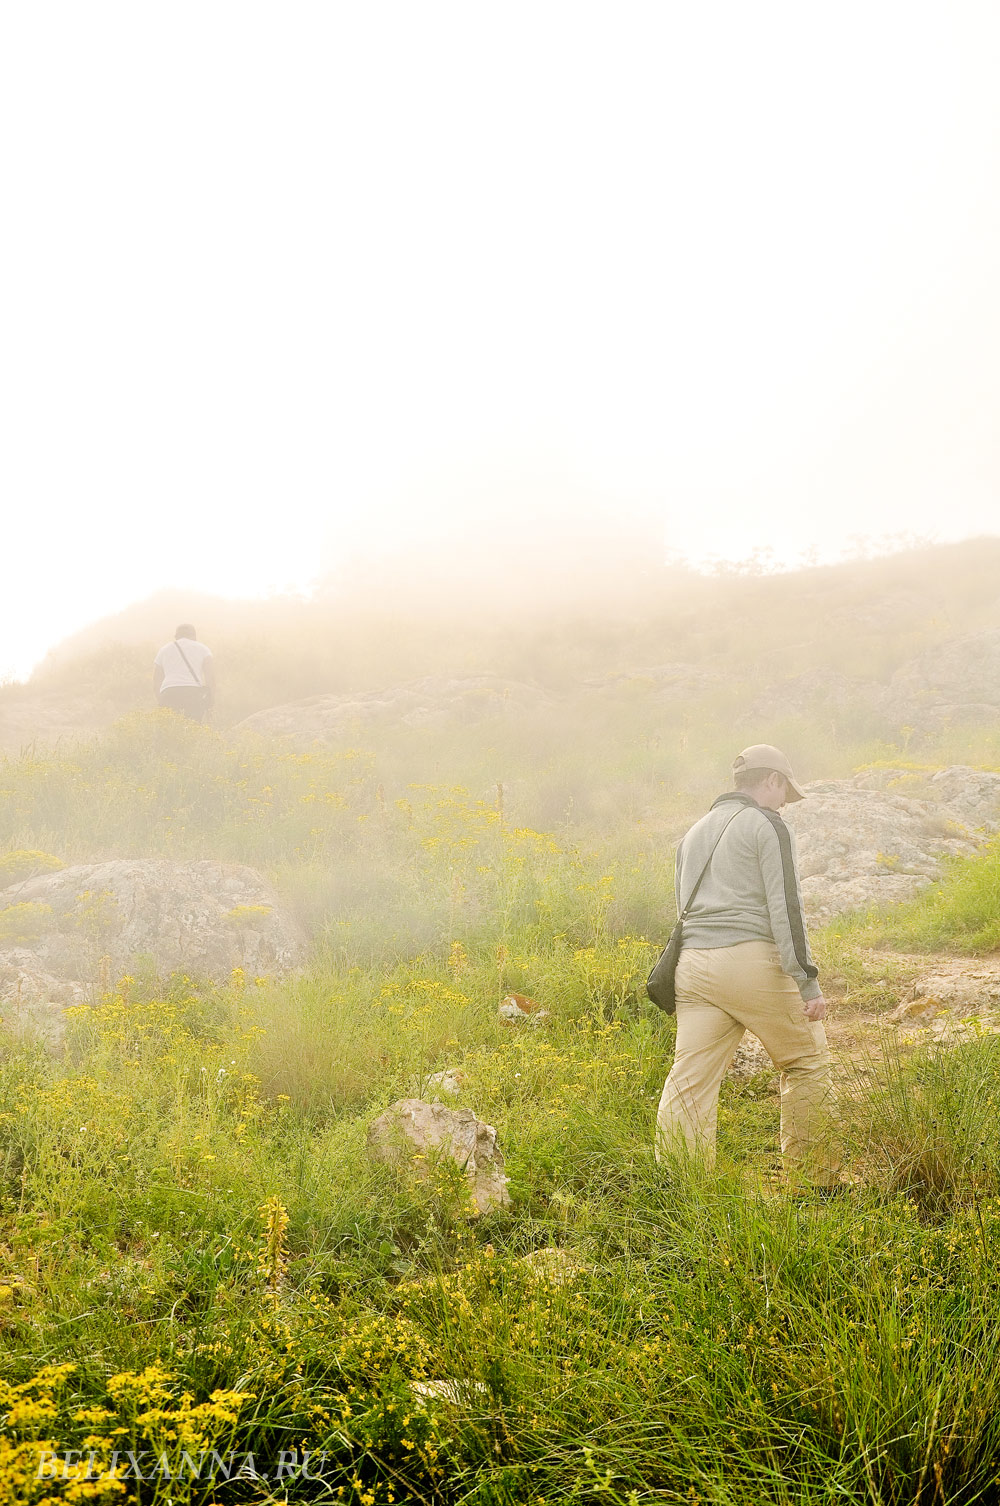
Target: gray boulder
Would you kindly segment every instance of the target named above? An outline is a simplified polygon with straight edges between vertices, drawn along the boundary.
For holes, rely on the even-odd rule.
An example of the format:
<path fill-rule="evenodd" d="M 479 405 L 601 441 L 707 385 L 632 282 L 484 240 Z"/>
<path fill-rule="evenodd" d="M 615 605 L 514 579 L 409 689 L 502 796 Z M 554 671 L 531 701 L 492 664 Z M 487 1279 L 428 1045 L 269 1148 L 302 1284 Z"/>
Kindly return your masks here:
<path fill-rule="evenodd" d="M 943 858 L 973 853 L 985 835 L 1000 829 L 1000 776 L 955 766 L 930 776 L 899 769 L 863 772 L 850 779 L 814 783 L 806 786 L 807 800 L 785 808 L 785 816 L 796 834 L 804 904 L 811 919 L 822 922 L 841 912 L 906 901 L 939 876 Z"/>
<path fill-rule="evenodd" d="M 939 957 L 931 963 L 930 970 L 916 978 L 910 990 L 898 1006 L 884 1017 L 885 1023 L 900 1027 L 909 1041 L 934 1042 L 948 1048 L 1000 1032 L 1000 969 L 990 961 Z"/>
<path fill-rule="evenodd" d="M 580 1277 L 593 1272 L 593 1264 L 574 1252 L 563 1247 L 543 1247 L 535 1250 L 520 1258 L 516 1264 L 527 1271 L 532 1278 L 540 1283 L 559 1287 L 568 1285 Z"/>
<path fill-rule="evenodd" d="M 431 1074 L 427 1077 L 425 1086 L 427 1090 L 436 1089 L 438 1094 L 444 1093 L 452 1097 L 459 1096 L 462 1092 L 467 1080 L 467 1074 L 459 1068 L 447 1068 Z"/>
<path fill-rule="evenodd" d="M 951 766 L 931 776 L 928 786 L 929 801 L 940 805 L 947 819 L 953 821 L 970 833 L 991 835 L 1000 830 L 1000 774 L 959 766 Z"/>
<path fill-rule="evenodd" d="M 744 1035 L 729 1066 L 727 1075 L 734 1080 L 746 1080 L 754 1077 L 763 1072 L 773 1073 L 775 1069 L 770 1057 L 762 1043 L 749 1030 Z"/>
<path fill-rule="evenodd" d="M 62 1006 L 84 1001 L 136 969 L 163 978 L 177 972 L 224 982 L 237 967 L 252 975 L 288 970 L 303 960 L 306 941 L 268 883 L 251 868 L 209 861 L 181 863 L 157 860 L 120 860 L 75 866 L 13 884 L 0 891 L 0 1002 L 4 1014 L 47 1019 L 47 1033 L 59 1033 Z"/>
<path fill-rule="evenodd" d="M 393 1104 L 369 1125 L 368 1149 L 373 1158 L 386 1163 L 407 1166 L 422 1179 L 431 1174 L 434 1160 L 442 1156 L 453 1160 L 464 1173 L 469 1185 L 472 1208 L 476 1216 L 510 1203 L 503 1157 L 494 1128 L 477 1118 L 470 1109 L 451 1110 L 439 1102 L 428 1103 L 420 1099 L 402 1099 Z"/>
<path fill-rule="evenodd" d="M 482 1401 L 488 1400 L 491 1394 L 488 1386 L 483 1382 L 467 1378 L 457 1379 L 435 1379 L 411 1382 L 411 1391 L 418 1407 L 425 1407 L 430 1402 L 439 1402 L 454 1408 L 468 1408 Z"/>
<path fill-rule="evenodd" d="M 13 947 L 0 951 L 0 1022 L 16 1036 L 37 1039 L 54 1048 L 61 1042 L 65 1028 L 64 1008 L 86 1003 L 89 992 L 82 981 L 59 977 L 45 969 L 35 953 L 24 947 Z"/>

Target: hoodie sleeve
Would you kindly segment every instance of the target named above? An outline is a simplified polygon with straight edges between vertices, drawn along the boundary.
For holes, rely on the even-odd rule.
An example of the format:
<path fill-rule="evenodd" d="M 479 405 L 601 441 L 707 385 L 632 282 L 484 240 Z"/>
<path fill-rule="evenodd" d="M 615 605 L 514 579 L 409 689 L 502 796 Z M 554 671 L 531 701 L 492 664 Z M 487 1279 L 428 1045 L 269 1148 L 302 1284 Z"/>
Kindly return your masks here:
<path fill-rule="evenodd" d="M 818 973 L 809 948 L 797 869 L 796 852 L 793 834 L 776 812 L 761 810 L 766 820 L 758 825 L 757 848 L 765 888 L 772 933 L 779 950 L 782 968 L 797 983 L 803 1002 L 821 996 Z"/>

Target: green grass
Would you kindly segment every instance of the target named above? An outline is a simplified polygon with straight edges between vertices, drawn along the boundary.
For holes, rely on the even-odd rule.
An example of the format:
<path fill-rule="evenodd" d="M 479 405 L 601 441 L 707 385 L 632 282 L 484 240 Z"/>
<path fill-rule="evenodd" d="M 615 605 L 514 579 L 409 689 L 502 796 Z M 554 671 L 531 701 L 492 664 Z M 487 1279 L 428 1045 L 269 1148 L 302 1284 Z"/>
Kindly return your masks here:
<path fill-rule="evenodd" d="M 844 937 L 858 944 L 895 947 L 901 950 L 926 951 L 947 951 L 962 954 L 984 954 L 1000 949 L 1000 839 L 994 838 L 981 850 L 970 857 L 957 857 L 946 861 L 944 876 L 910 903 L 887 911 L 875 911 L 838 920 L 836 930 Z"/>
<path fill-rule="evenodd" d="M 85 1479 L 37 1479 L 38 1450 L 140 1448 L 163 1455 L 176 1476 L 128 1484 L 128 1498 L 156 1504 L 329 1499 L 365 1506 L 651 1501 L 898 1506 L 996 1501 L 999 1473 L 1000 1046 L 994 1037 L 902 1058 L 883 1045 L 844 1076 L 841 1117 L 852 1196 L 832 1205 L 793 1202 L 780 1186 L 777 1095 L 770 1075 L 723 1085 L 717 1173 L 653 1163 L 654 1107 L 671 1058 L 673 1026 L 646 1003 L 641 984 L 671 915 L 671 840 L 714 792 L 747 684 L 734 684 L 704 719 L 623 696 L 613 730 L 568 698 L 565 725 L 469 729 L 454 748 L 443 732 L 389 733 L 372 748 L 301 752 L 152 713 L 129 716 L 90 745 L 3 763 L 0 838 L 14 882 L 64 863 L 116 856 L 213 857 L 263 868 L 315 938 L 309 967 L 297 976 L 201 988 L 124 980 L 98 1007 L 76 1013 L 61 1058 L 8 1035 L 0 1043 L 0 1502 L 87 1499 Z M 910 963 L 867 953 L 870 944 L 978 950 L 996 944 L 998 847 L 951 866 L 942 884 L 895 915 L 835 923 L 815 938 L 824 977 L 839 975 L 850 1002 L 876 1012 L 897 995 Z M 448 1065 L 466 1074 L 459 1099 L 499 1130 L 513 1204 L 473 1222 L 461 1180 L 444 1164 L 422 1181 L 370 1161 L 366 1127 L 394 1099 L 426 1093 L 428 1075 Z M 319 1450 L 322 1479 L 176 1479 L 183 1449 L 252 1452 L 259 1463 Z M 817 728 L 814 747 L 830 773 L 902 749 L 855 741 L 857 729 Z M 517 1030 L 497 1021 L 497 1001 L 515 989 L 551 1011 L 547 1025 Z M 555 1247 L 573 1258 L 566 1282 L 541 1276 L 524 1257 Z M 28 937 L 41 917 L 15 908 L 5 908 L 8 938 Z M 449 1395 L 420 1399 L 426 1381 L 457 1382 Z"/>
<path fill-rule="evenodd" d="M 1000 1234 L 1000 1044 L 994 1038 L 858 1076 L 845 1095 L 844 1130 L 856 1194 L 838 1205 L 793 1204 L 775 1184 L 777 1105 L 767 1079 L 725 1085 L 718 1173 L 657 1169 L 650 1154 L 654 1105 L 670 1055 L 671 1025 L 638 999 L 636 953 L 613 944 L 599 949 L 601 987 L 564 947 L 522 961 L 524 981 L 557 1005 L 548 1028 L 517 1033 L 497 1022 L 495 959 L 465 956 L 459 975 L 437 966 L 338 975 L 322 969 L 292 984 L 185 992 L 157 1001 L 116 995 L 76 1016 L 64 1061 L 8 1042 L 0 1076 L 3 1372 L 13 1440 L 108 1452 L 116 1436 L 177 1461 L 181 1438 L 274 1460 L 289 1448 L 325 1450 L 324 1481 L 351 1501 L 774 1501 L 988 1500 L 1000 1465 L 1000 1363 L 995 1272 Z M 417 1181 L 368 1161 L 363 1142 L 370 1117 L 444 1064 L 466 1071 L 462 1098 L 501 1132 L 513 1205 L 471 1224 L 453 1176 Z M 273 1485 L 176 1481 L 143 1486 L 140 1500 L 266 1500 Z M 552 1246 L 571 1252 L 578 1266 L 564 1284 L 533 1273 L 524 1256 Z M 421 1404 L 413 1386 L 430 1379 L 462 1382 L 456 1395 Z M 53 1363 L 75 1367 L 57 1383 L 42 1371 Z M 299 1480 L 291 1498 L 308 1499 L 316 1487 Z"/>

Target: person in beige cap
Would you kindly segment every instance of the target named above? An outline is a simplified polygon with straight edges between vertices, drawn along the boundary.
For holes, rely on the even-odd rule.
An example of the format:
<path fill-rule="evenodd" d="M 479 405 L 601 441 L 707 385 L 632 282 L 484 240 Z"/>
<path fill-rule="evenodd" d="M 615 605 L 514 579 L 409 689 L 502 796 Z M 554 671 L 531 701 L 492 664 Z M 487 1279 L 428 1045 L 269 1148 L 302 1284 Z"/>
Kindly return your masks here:
<path fill-rule="evenodd" d="M 656 1159 L 685 1151 L 699 1153 L 709 1165 L 714 1161 L 718 1099 L 722 1079 L 746 1029 L 759 1038 L 780 1073 L 782 1155 L 794 1185 L 827 1193 L 838 1186 L 839 1161 L 832 1133 L 834 1101 L 830 1055 L 822 1022 L 826 1007 L 806 933 L 793 835 L 778 813 L 784 804 L 805 798 L 783 753 L 769 744 L 744 748 L 733 763 L 734 790 L 720 796 L 678 844 L 675 868 L 675 891 L 679 913 L 688 905 L 676 978 L 677 1051 L 657 1111 Z"/>

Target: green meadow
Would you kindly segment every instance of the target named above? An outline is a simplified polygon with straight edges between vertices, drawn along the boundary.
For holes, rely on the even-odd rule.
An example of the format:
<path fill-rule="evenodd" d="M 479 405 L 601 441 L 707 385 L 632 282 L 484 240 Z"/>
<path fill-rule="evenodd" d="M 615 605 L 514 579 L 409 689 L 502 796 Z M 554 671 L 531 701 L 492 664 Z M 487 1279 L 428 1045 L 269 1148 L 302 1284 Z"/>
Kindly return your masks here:
<path fill-rule="evenodd" d="M 673 841 L 723 786 L 737 721 L 765 678 L 745 660 L 696 706 L 659 707 L 640 683 L 595 703 L 572 689 L 573 655 L 609 666 L 627 650 L 589 649 L 567 632 L 537 651 L 566 672 L 562 697 L 515 723 L 382 730 L 329 747 L 297 748 L 229 724 L 202 728 L 132 704 L 100 737 L 7 758 L 0 766 L 0 869 L 7 884 L 52 865 L 111 857 L 212 858 L 255 866 L 270 879 L 311 940 L 308 965 L 290 977 L 112 978 L 71 1015 L 64 1049 L 52 1054 L 4 1020 L 0 1063 L 0 1503 L 345 1501 L 349 1506 L 680 1503 L 947 1506 L 1000 1498 L 1000 1036 L 923 1049 L 878 1028 L 919 952 L 991 953 L 999 944 L 1000 845 L 958 862 L 910 907 L 841 919 L 814 936 L 822 974 L 844 980 L 835 1014 L 872 1020 L 837 1058 L 848 1195 L 832 1203 L 793 1200 L 781 1183 L 775 1086 L 769 1073 L 724 1084 L 717 1170 L 653 1163 L 653 1115 L 672 1052 L 673 1024 L 646 1001 L 642 983 L 671 920 Z M 464 1179 L 443 1161 L 418 1178 L 368 1158 L 366 1128 L 396 1098 L 431 1095 L 427 1077 L 447 1067 L 464 1074 L 456 1100 L 498 1129 L 512 1203 L 476 1219 Z M 838 776 L 870 761 L 1000 766 L 995 733 L 976 727 L 885 729 L 861 716 L 785 727 L 813 757 L 803 776 Z M 2 945 L 15 946 L 45 920 L 13 902 L 0 911 Z M 549 1011 L 539 1026 L 504 1024 L 497 1004 L 515 990 Z M 694 655 L 694 615 L 687 645 L 661 645 L 660 660 Z M 905 613 L 893 651 L 904 657 L 917 630 Z M 764 582 L 721 582 L 747 600 Z M 254 710 L 248 671 L 239 710 Z"/>

